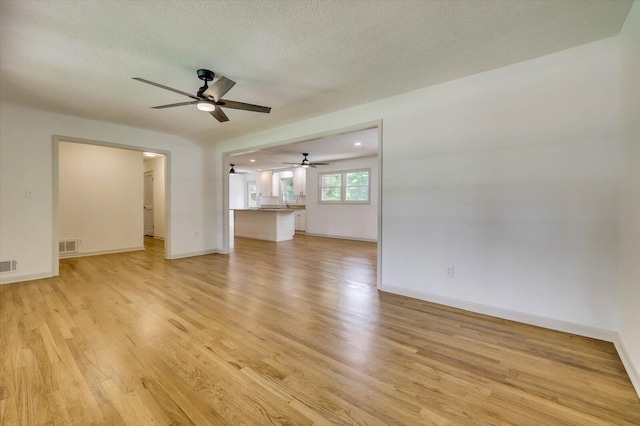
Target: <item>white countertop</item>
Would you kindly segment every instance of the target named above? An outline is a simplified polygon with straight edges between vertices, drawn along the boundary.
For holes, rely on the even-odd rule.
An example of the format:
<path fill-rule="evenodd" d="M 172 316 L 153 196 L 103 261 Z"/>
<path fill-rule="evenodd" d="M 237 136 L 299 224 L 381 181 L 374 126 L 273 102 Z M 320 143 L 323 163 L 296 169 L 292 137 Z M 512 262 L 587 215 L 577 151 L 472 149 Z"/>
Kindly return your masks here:
<path fill-rule="evenodd" d="M 242 211 L 263 212 L 293 212 L 297 210 L 301 210 L 302 209 L 284 208 L 260 208 L 258 209 L 254 208 L 252 209 L 233 209 L 231 210 L 238 211 Z"/>

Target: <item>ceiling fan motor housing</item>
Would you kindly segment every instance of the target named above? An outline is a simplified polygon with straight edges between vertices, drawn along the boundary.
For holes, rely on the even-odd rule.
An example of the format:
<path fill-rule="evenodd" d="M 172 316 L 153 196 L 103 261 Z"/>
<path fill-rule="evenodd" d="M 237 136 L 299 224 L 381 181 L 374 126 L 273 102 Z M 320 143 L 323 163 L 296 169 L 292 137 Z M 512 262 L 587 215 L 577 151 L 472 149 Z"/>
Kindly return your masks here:
<path fill-rule="evenodd" d="M 199 79 L 204 80 L 206 85 L 206 82 L 211 81 L 215 78 L 215 73 L 212 71 L 205 69 L 200 69 L 196 71 L 199 78 Z"/>

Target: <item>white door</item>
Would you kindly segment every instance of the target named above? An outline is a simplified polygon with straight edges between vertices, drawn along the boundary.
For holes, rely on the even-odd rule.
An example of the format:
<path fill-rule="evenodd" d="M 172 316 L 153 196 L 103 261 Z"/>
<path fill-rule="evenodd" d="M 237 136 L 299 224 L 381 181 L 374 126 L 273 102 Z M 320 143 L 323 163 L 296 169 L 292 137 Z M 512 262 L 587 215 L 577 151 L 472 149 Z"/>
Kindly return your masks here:
<path fill-rule="evenodd" d="M 144 175 L 144 234 L 147 236 L 154 236 L 154 222 L 153 199 L 153 172 L 146 172 Z"/>

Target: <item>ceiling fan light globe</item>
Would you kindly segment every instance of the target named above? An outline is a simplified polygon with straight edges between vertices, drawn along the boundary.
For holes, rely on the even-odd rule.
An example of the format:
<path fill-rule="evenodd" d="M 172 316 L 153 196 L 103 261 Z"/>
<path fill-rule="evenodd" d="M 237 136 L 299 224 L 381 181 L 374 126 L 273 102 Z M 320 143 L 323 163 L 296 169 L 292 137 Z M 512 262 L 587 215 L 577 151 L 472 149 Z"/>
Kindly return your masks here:
<path fill-rule="evenodd" d="M 215 110 L 215 105 L 209 102 L 201 101 L 196 104 L 198 110 L 207 112 L 211 112 Z"/>

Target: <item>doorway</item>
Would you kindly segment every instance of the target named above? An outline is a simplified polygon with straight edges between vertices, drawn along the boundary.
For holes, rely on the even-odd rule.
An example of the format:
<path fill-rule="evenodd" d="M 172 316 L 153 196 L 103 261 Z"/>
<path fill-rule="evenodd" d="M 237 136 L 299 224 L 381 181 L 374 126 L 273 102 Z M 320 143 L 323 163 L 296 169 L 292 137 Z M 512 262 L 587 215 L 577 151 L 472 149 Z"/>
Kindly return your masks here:
<path fill-rule="evenodd" d="M 153 172 L 144 172 L 144 199 L 143 203 L 144 217 L 144 235 L 150 237 L 154 237 L 154 208 L 153 185 L 154 178 L 153 177 Z"/>
<path fill-rule="evenodd" d="M 310 162 L 335 162 L 330 166 L 321 165 L 317 168 L 300 169 L 307 172 L 303 187 L 296 186 L 294 177 L 294 194 L 300 194 L 306 209 L 306 235 L 377 242 L 377 285 L 380 289 L 381 277 L 381 255 L 382 169 L 381 165 L 382 145 L 382 121 L 377 121 L 300 138 L 283 143 L 252 147 L 251 151 L 235 151 L 223 153 L 222 160 L 226 170 L 226 165 L 233 162 L 236 172 L 246 173 L 246 180 L 257 180 L 260 203 L 266 202 L 267 205 L 282 203 L 287 207 L 288 202 L 282 202 L 273 180 L 286 170 L 294 171 L 296 163 L 292 163 L 304 152 L 309 153 Z M 347 174 L 366 169 L 370 187 L 370 202 L 361 202 L 360 206 L 349 206 L 349 202 L 325 204 L 321 206 L 318 185 L 319 173 L 324 166 L 328 170 Z M 223 177 L 223 253 L 229 253 L 232 228 L 229 227 L 232 213 L 229 209 L 232 198 L 237 197 L 232 191 L 232 180 L 236 178 L 225 173 Z M 352 148 L 362 149 L 361 154 L 351 154 L 339 152 L 330 157 L 319 157 L 320 154 L 330 156 L 329 146 L 339 146 L 338 142 L 346 142 Z M 354 226 L 342 223 L 344 210 L 353 207 L 358 207 L 358 211 L 353 210 Z M 258 171 L 260 157 L 263 153 L 265 158 L 271 159 L 273 164 Z M 269 184 L 260 184 L 263 177 L 272 174 Z M 373 215 L 369 220 L 357 220 L 362 212 L 366 215 Z M 368 137 L 368 142 L 356 140 L 357 136 Z M 292 158 L 283 159 L 283 154 L 296 155 Z M 369 204 L 368 212 L 364 212 L 366 204 Z M 342 222 L 336 221 L 334 216 L 338 217 Z M 334 226 L 338 222 L 343 227 Z M 365 154 L 364 149 L 372 150 Z M 295 164 L 288 167 L 282 164 Z"/>
<path fill-rule="evenodd" d="M 144 195 L 143 164 L 143 152 L 148 151 L 146 148 L 60 136 L 53 136 L 53 234 L 52 243 L 53 271 L 54 275 L 59 275 L 59 258 L 67 257 L 93 255 L 144 249 L 143 237 L 144 231 L 144 215 L 141 208 Z M 76 241 L 76 253 L 60 253 L 60 238 Z M 133 172 L 122 174 L 118 172 L 119 159 L 132 168 Z M 71 147 L 76 156 L 70 163 L 70 157 L 61 158 L 61 150 Z M 168 202 L 162 209 L 166 218 L 167 230 L 170 222 Z M 162 161 L 169 169 L 170 153 L 158 150 L 164 154 Z M 90 173 L 91 179 L 75 178 L 80 172 Z M 164 255 L 167 259 L 170 252 L 169 240 L 164 246 Z M 168 196 L 169 185 L 166 178 L 167 174 L 161 177 Z M 157 235 L 157 223 L 154 216 L 154 235 Z M 123 202 L 125 198 L 132 198 L 131 202 Z M 157 181 L 158 175 L 154 172 L 154 180 Z M 157 214 L 157 203 L 153 209 Z M 129 170 L 126 165 L 122 170 Z M 124 233 L 126 240 L 121 239 Z M 88 220 L 91 215 L 94 219 Z M 135 215 L 138 219 L 132 219 Z"/>
<path fill-rule="evenodd" d="M 165 157 L 161 154 L 150 152 L 143 152 L 144 164 L 144 197 L 143 201 L 144 221 L 144 235 L 150 237 L 157 239 L 165 239 L 166 235 L 165 204 Z"/>

